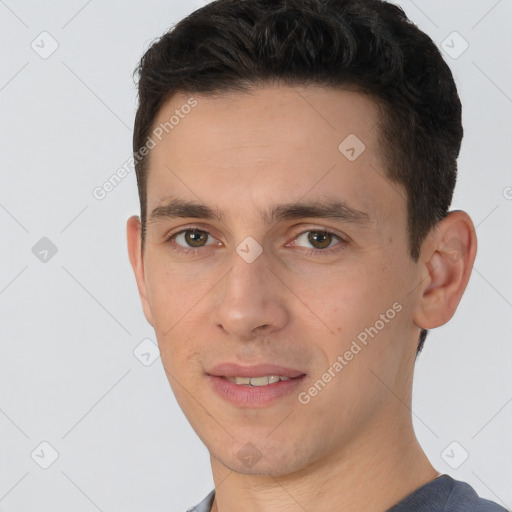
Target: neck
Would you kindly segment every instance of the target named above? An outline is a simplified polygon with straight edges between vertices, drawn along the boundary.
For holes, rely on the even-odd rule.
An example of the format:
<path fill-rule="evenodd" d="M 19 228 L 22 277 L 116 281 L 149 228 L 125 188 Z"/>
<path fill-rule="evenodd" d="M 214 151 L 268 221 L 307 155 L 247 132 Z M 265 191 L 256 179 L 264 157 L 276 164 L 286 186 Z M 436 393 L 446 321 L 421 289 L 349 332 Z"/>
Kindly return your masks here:
<path fill-rule="evenodd" d="M 362 433 L 350 445 L 292 474 L 278 477 L 261 475 L 256 476 L 236 473 L 228 469 L 219 461 L 211 457 L 213 476 L 216 489 L 216 494 L 212 512 L 301 512 L 305 510 L 342 510 L 346 512 L 381 512 L 391 507 L 416 489 L 436 478 L 439 474 L 431 465 L 415 437 L 410 415 L 400 418 L 396 410 L 390 412 L 386 422 L 374 422 L 373 427 Z"/>

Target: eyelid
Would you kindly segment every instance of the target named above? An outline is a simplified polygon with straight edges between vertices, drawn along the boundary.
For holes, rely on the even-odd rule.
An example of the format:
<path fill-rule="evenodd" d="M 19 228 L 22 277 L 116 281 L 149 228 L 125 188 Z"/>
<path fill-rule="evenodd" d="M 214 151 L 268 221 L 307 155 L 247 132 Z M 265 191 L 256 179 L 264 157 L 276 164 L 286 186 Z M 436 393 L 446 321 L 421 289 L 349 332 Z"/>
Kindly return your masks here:
<path fill-rule="evenodd" d="M 199 225 L 193 224 L 181 226 L 175 230 L 171 230 L 163 235 L 163 237 L 166 241 L 184 232 L 191 231 L 199 231 L 204 232 L 211 236 L 215 238 L 215 237 L 211 232 L 211 227 L 207 227 Z"/>

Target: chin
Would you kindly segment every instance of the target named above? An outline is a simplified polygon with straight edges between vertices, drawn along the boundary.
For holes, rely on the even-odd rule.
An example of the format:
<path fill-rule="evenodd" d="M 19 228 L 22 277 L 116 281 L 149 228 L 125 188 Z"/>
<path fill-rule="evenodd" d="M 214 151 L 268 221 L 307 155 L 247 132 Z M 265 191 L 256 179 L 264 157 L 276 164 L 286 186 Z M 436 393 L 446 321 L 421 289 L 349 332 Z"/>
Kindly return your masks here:
<path fill-rule="evenodd" d="M 253 442 L 248 442 L 244 444 L 238 444 L 234 453 L 228 454 L 224 452 L 220 453 L 211 452 L 213 457 L 217 459 L 223 466 L 236 473 L 254 476 L 266 476 L 279 477 L 291 474 L 302 470 L 307 466 L 309 458 L 304 451 L 304 445 L 299 449 L 293 446 L 289 446 L 286 450 L 280 449 L 276 446 L 268 445 L 259 450 Z"/>

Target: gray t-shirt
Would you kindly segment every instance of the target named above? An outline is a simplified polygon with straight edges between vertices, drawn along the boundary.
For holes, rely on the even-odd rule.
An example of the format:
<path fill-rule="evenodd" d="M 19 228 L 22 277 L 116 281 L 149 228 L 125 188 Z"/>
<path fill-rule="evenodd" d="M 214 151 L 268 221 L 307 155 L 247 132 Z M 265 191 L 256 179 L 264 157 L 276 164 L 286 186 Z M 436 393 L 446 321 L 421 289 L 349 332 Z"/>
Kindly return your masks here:
<path fill-rule="evenodd" d="M 441 476 L 419 488 L 401 501 L 385 512 L 507 512 L 506 509 L 495 503 L 479 497 L 471 486 L 466 483 L 455 480 L 448 475 L 441 475 Z M 200 504 L 195 507 L 190 508 L 187 512 L 210 512 L 214 497 L 214 490 Z"/>

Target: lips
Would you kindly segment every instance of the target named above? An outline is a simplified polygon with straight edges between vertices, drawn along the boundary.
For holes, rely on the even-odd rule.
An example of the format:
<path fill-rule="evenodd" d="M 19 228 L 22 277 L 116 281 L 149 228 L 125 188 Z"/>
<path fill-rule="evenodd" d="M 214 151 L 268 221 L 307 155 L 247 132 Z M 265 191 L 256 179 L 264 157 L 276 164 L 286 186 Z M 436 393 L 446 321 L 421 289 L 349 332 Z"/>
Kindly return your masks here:
<path fill-rule="evenodd" d="M 215 366 L 207 372 L 209 383 L 214 392 L 230 404 L 240 408 L 251 408 L 267 406 L 297 391 L 306 375 L 305 373 L 297 369 L 270 364 L 264 364 L 249 366 L 243 366 L 231 363 L 224 363 Z"/>
<path fill-rule="evenodd" d="M 263 364 L 248 366 L 243 366 L 232 363 L 223 363 L 213 367 L 210 371 L 206 372 L 213 376 L 229 378 L 243 377 L 253 378 L 273 376 L 286 377 L 290 379 L 299 377 L 305 374 L 305 372 L 299 370 L 272 364 Z"/>

